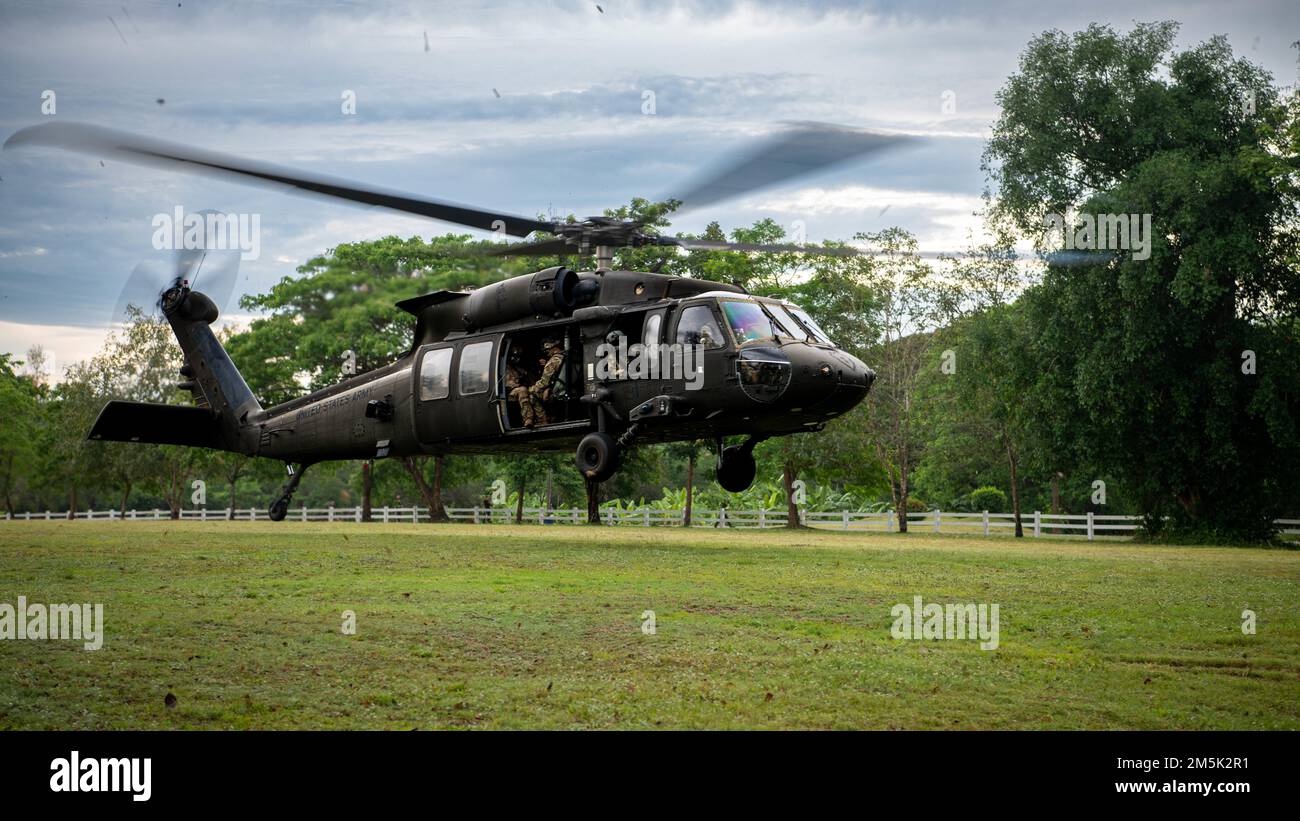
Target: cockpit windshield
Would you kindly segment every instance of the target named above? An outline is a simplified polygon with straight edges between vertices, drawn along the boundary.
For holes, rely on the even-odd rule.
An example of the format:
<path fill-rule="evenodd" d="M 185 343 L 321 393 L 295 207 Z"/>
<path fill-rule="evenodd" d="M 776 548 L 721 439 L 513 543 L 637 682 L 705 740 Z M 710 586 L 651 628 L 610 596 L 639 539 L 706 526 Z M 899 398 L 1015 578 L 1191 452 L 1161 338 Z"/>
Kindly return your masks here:
<path fill-rule="evenodd" d="M 791 305 L 787 305 L 788 309 L 811 335 L 814 341 L 830 345 L 834 344 L 827 333 L 801 308 Z"/>
<path fill-rule="evenodd" d="M 786 331 L 786 335 L 798 341 L 807 341 L 811 336 L 810 332 L 804 330 L 782 305 L 773 303 L 764 303 L 764 306 L 768 311 Z"/>
<path fill-rule="evenodd" d="M 720 301 L 724 315 L 739 345 L 764 340 L 774 340 L 778 337 L 825 344 L 832 344 L 828 336 L 805 311 L 793 305 L 737 299 L 725 299 Z"/>

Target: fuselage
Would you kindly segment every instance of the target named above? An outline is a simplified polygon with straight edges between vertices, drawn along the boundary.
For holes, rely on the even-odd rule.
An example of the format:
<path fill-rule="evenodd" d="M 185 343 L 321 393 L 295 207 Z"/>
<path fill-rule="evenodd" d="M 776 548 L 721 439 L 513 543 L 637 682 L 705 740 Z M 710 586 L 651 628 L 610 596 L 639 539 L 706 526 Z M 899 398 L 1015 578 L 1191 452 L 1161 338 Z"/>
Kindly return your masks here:
<path fill-rule="evenodd" d="M 710 439 L 743 434 L 763 438 L 817 429 L 861 402 L 875 376 L 859 359 L 837 348 L 807 314 L 779 300 L 754 297 L 734 287 L 643 272 L 611 271 L 579 275 L 578 282 L 597 282 L 599 298 L 562 316 L 527 314 L 484 327 L 446 328 L 445 317 L 466 303 L 467 295 L 415 305 L 424 314 L 442 313 L 443 322 L 426 322 L 413 349 L 395 363 L 245 418 L 240 441 L 256 455 L 297 462 L 463 452 L 568 450 L 586 434 L 599 430 L 640 442 Z M 517 368 L 536 373 L 544 357 L 540 344 L 548 338 L 560 342 L 564 350 L 561 371 L 547 393 L 545 423 L 526 428 L 506 385 L 507 362 L 513 351 Z M 490 293 L 477 299 L 501 316 L 509 296 L 492 300 Z"/>

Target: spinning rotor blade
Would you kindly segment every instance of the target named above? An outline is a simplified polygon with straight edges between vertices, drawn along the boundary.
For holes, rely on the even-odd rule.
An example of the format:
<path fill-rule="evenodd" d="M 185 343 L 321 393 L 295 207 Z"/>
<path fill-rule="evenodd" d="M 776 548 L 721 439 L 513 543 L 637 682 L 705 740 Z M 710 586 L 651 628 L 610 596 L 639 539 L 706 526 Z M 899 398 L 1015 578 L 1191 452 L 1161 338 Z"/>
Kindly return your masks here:
<path fill-rule="evenodd" d="M 683 203 L 676 213 L 740 196 L 752 191 L 804 176 L 834 165 L 902 146 L 912 141 L 911 137 L 855 129 L 820 123 L 797 123 L 754 149 L 722 164 L 679 194 L 671 195 Z"/>
<path fill-rule="evenodd" d="M 234 178 L 243 182 L 288 186 L 305 192 L 432 218 L 488 231 L 503 230 L 506 234 L 522 237 L 532 232 L 550 230 L 552 224 L 513 215 L 483 210 L 297 170 L 108 128 L 74 122 L 52 122 L 21 129 L 4 143 L 4 149 L 29 145 L 52 147 L 138 164 Z"/>
<path fill-rule="evenodd" d="M 134 306 L 142 310 L 146 316 L 161 317 L 159 303 L 162 293 L 180 281 L 186 281 L 191 287 L 198 288 L 213 301 L 219 312 L 224 312 L 236 288 L 241 252 L 238 247 L 220 247 L 221 243 L 207 234 L 206 221 L 210 218 L 226 219 L 221 212 L 206 210 L 194 214 L 205 221 L 205 230 L 196 232 L 198 247 L 156 251 L 136 265 L 116 301 L 111 321 L 122 323 L 129 320 L 128 306 Z"/>
<path fill-rule="evenodd" d="M 506 246 L 500 249 L 489 252 L 490 256 L 514 256 L 525 255 L 529 256 L 552 255 L 569 255 L 578 253 L 577 247 L 562 238 L 558 238 L 534 243 L 521 243 Z"/>
<path fill-rule="evenodd" d="M 673 245 L 690 250 L 770 252 L 777 253 L 800 253 L 833 256 L 853 256 L 862 253 L 857 249 L 846 246 L 810 247 L 788 244 L 765 244 L 743 243 L 675 238 L 663 238 L 656 244 L 665 245 Z"/>

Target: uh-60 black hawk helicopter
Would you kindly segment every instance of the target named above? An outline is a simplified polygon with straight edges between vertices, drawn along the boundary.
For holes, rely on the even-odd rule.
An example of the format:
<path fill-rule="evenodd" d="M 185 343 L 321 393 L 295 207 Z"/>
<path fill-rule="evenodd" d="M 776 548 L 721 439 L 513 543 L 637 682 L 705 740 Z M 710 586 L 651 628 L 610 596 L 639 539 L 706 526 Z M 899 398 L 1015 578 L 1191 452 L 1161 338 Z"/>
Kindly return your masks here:
<path fill-rule="evenodd" d="M 210 328 L 219 311 L 212 299 L 190 288 L 186 270 L 163 282 L 158 302 L 184 353 L 182 376 L 195 398 L 195 406 L 110 401 L 89 431 L 90 439 L 206 447 L 283 460 L 292 478 L 269 508 L 271 519 L 282 520 L 303 471 L 315 462 L 410 455 L 575 449 L 577 469 L 591 481 L 605 481 L 617 471 L 622 450 L 634 444 L 705 439 L 718 443 L 718 483 L 731 493 L 747 489 L 755 477 L 754 445 L 766 438 L 817 430 L 864 399 L 876 375 L 862 361 L 839 349 L 810 316 L 795 305 L 749 293 L 735 285 L 643 271 L 611 270 L 613 248 L 649 246 L 753 252 L 803 251 L 802 246 L 725 243 L 654 235 L 638 223 L 597 216 L 577 222 L 542 221 L 468 207 L 315 175 L 119 131 L 77 123 L 49 123 L 17 131 L 4 146 L 40 145 L 294 189 L 520 237 L 542 232 L 554 238 L 506 246 L 496 253 L 541 255 L 594 254 L 594 269 L 581 272 L 560 265 L 470 291 L 437 291 L 396 304 L 417 318 L 411 349 L 395 362 L 286 403 L 263 409 Z M 897 144 L 899 137 L 803 123 L 721 170 L 679 198 L 691 207 L 713 202 Z M 536 362 L 546 341 L 557 343 L 562 358 L 538 424 L 527 426 L 505 383 L 512 351 Z M 817 249 L 816 253 L 856 253 L 852 248 Z M 743 444 L 725 445 L 726 438 L 744 436 Z"/>

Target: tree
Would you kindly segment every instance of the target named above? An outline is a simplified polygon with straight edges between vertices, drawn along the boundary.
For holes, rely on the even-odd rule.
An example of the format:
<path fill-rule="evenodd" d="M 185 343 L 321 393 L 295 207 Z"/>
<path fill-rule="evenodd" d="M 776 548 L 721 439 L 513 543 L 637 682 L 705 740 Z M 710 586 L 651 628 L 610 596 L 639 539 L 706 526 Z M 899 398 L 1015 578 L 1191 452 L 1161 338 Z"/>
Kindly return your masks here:
<path fill-rule="evenodd" d="M 79 490 L 92 486 L 100 479 L 97 473 L 101 464 L 95 460 L 92 445 L 85 436 L 102 405 L 94 386 L 94 374 L 85 364 L 77 363 L 67 369 L 61 382 L 51 391 L 50 400 L 43 408 L 37 448 L 42 457 L 38 470 L 46 483 L 64 493 L 68 506 L 68 518 L 72 519 L 78 507 Z"/>
<path fill-rule="evenodd" d="M 692 440 L 690 441 L 670 443 L 664 446 L 664 453 L 670 460 L 677 461 L 685 460 L 686 464 L 685 489 L 685 497 L 683 513 L 683 526 L 687 528 L 691 527 L 694 497 L 694 488 L 697 464 L 701 449 L 706 449 L 710 444 L 702 440 Z"/>
<path fill-rule="evenodd" d="M 429 511 L 431 522 L 437 523 L 449 521 L 442 499 L 442 491 L 443 473 L 445 457 L 437 454 L 431 460 L 427 457 L 400 457 L 398 461 L 406 472 L 415 482 L 421 497 Z M 433 466 L 432 481 L 426 474 L 427 464 L 431 461 Z"/>
<path fill-rule="evenodd" d="M 1066 457 L 1073 470 L 1115 475 L 1134 493 L 1151 532 L 1265 540 L 1274 532 L 1272 523 L 1300 494 L 1300 375 L 1292 365 L 1300 359 L 1297 176 L 1297 104 L 1281 102 L 1267 72 L 1234 54 L 1221 36 L 1183 52 L 1174 52 L 1175 23 L 1138 25 L 1125 35 L 1096 24 L 1071 36 L 1055 30 L 1032 40 L 998 98 L 1003 110 L 983 159 L 997 194 L 992 217 L 1047 248 L 1049 215 L 1067 216 L 1076 240 L 1090 241 L 1088 225 L 1104 217 L 1109 238 L 1117 215 L 1148 215 L 1151 227 L 1141 247 L 1049 263 L 1042 282 L 1023 297 L 1038 365 L 1033 401 L 1035 434 Z"/>
<path fill-rule="evenodd" d="M 888 484 L 900 532 L 906 532 L 912 474 L 922 449 L 917 398 L 923 368 L 935 344 L 935 330 L 944 316 L 951 314 L 952 291 L 918 255 L 915 238 L 900 229 L 889 229 L 880 233 L 856 235 L 855 239 L 869 243 L 881 252 L 875 259 L 865 258 L 854 262 L 873 293 L 879 318 L 880 337 L 867 356 L 877 374 L 860 434 L 870 443 Z"/>
<path fill-rule="evenodd" d="M 1051 461 L 1051 450 L 1025 447 L 1028 439 L 1027 399 L 1037 370 L 1023 309 L 1012 303 L 1025 284 L 1010 237 L 1002 236 L 959 257 L 945 258 L 948 268 L 942 273 L 950 289 L 941 301 L 950 317 L 948 325 L 937 332 L 936 349 L 943 348 L 941 357 L 928 363 L 924 396 L 928 467 L 944 471 L 960 466 L 983 468 L 1000 462 L 1005 466 L 1017 538 L 1023 536 L 1021 493 L 1023 461 L 1027 453 L 1036 454 L 1040 461 Z M 988 484 L 991 476 L 984 474 L 978 484 Z"/>
<path fill-rule="evenodd" d="M 999 455 L 1006 465 L 1016 537 L 1023 536 L 1021 496 L 1022 462 L 1028 435 L 1025 397 L 1030 388 L 1036 364 L 1027 353 L 1030 348 L 1024 312 L 1011 305 L 996 305 L 966 317 L 943 333 L 944 344 L 950 344 L 954 366 L 950 374 L 932 367 L 932 378 L 947 383 L 946 402 L 941 402 L 938 424 L 941 431 L 936 438 L 939 442 L 966 441 Z"/>
<path fill-rule="evenodd" d="M 0 428 L 0 490 L 3 494 L 6 513 L 12 517 L 14 510 L 13 496 L 18 479 L 30 469 L 35 453 L 33 440 L 40 411 L 37 386 L 31 379 L 18 376 L 13 367 L 22 363 L 12 361 L 9 354 L 0 353 L 0 419 L 6 420 Z"/>

